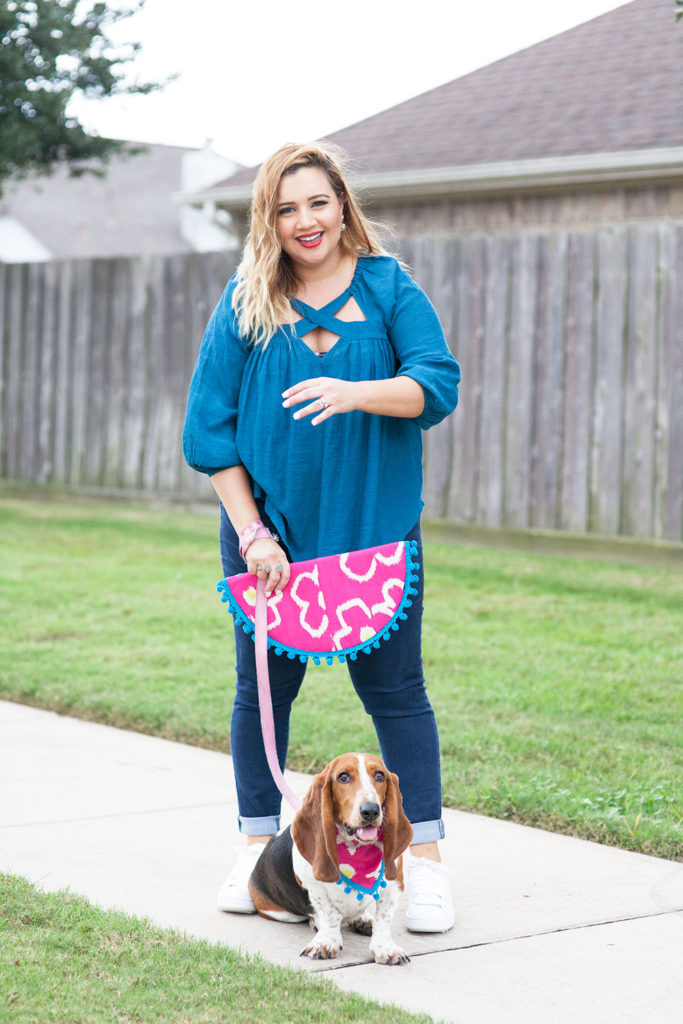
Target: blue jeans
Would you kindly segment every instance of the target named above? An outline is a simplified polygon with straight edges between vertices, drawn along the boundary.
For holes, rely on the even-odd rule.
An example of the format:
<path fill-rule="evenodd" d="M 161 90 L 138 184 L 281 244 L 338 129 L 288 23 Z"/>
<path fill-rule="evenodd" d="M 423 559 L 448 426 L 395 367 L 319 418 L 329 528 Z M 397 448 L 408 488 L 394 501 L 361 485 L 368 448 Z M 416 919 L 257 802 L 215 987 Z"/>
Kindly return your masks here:
<path fill-rule="evenodd" d="M 419 590 L 398 629 L 380 647 L 346 662 L 353 685 L 367 713 L 372 717 L 384 763 L 399 777 L 405 812 L 414 829 L 413 843 L 426 843 L 443 838 L 439 739 L 435 717 L 426 692 L 421 655 L 421 630 L 423 606 L 423 562 L 419 523 L 406 538 L 418 542 L 419 581 L 415 586 Z M 239 627 L 235 631 L 237 681 L 231 721 L 231 747 L 237 788 L 240 832 L 250 835 L 271 835 L 280 828 L 281 797 L 268 768 L 261 732 L 253 639 Z M 267 651 L 278 757 L 284 771 L 288 746 L 290 711 L 305 676 L 306 664 Z M 221 507 L 220 548 L 224 576 L 245 572 L 245 565 L 238 551 L 238 538 L 226 514 Z M 262 509 L 261 518 L 272 529 Z"/>

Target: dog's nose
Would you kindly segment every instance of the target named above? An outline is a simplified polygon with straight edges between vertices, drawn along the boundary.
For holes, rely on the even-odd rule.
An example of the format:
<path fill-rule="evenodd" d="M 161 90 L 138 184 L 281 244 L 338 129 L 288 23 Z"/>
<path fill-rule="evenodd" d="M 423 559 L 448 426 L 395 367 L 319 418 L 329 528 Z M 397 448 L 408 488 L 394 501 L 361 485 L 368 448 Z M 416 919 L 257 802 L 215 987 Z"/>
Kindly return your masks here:
<path fill-rule="evenodd" d="M 376 820 L 379 815 L 380 809 L 378 804 L 373 802 L 364 802 L 360 808 L 360 815 L 364 821 L 368 822 Z"/>

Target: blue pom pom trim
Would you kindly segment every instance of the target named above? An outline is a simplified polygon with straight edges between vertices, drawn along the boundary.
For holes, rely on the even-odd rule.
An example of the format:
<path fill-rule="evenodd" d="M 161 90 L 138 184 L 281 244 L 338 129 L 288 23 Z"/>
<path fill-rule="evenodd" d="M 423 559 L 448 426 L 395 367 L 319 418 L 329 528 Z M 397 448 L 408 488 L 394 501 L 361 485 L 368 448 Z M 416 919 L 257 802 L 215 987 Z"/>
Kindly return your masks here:
<path fill-rule="evenodd" d="M 336 884 L 344 887 L 344 893 L 348 895 L 353 891 L 357 893 L 356 898 L 359 902 L 368 896 L 372 896 L 373 900 L 379 901 L 380 897 L 379 889 L 386 888 L 387 884 L 384 878 L 384 859 L 381 860 L 380 871 L 377 879 L 371 889 L 353 881 L 346 876 L 342 875 Z"/>
<path fill-rule="evenodd" d="M 402 596 L 396 611 L 379 632 L 362 644 L 327 652 L 309 651 L 290 646 L 277 641 L 268 636 L 267 642 L 269 650 L 273 650 L 276 655 L 285 655 L 291 660 L 298 658 L 303 664 L 310 659 L 317 665 L 322 663 L 333 664 L 336 659 L 342 663 L 348 658 L 355 661 L 359 653 L 369 654 L 374 649 L 379 649 L 381 641 L 390 640 L 392 632 L 398 630 L 400 621 L 407 618 L 406 609 L 412 605 L 412 599 L 419 591 L 412 585 L 418 582 L 420 565 L 417 559 L 417 541 L 404 541 L 406 561 L 406 577 Z M 245 632 L 255 639 L 255 624 L 243 611 L 233 597 L 228 579 L 224 578 L 217 585 L 216 589 L 221 595 L 221 602 L 227 603 L 229 612 L 233 615 L 236 625 L 240 625 Z"/>

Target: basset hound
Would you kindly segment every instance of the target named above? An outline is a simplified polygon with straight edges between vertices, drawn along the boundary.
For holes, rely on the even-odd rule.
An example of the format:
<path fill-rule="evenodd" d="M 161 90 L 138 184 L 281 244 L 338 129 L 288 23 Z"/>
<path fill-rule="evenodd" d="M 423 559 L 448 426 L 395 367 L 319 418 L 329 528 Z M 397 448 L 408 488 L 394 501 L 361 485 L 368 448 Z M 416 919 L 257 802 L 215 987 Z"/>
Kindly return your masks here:
<path fill-rule="evenodd" d="M 370 950 L 377 964 L 404 964 L 410 959 L 391 937 L 391 921 L 404 883 L 401 856 L 410 843 L 413 830 L 404 812 L 397 776 L 389 771 L 378 756 L 352 752 L 336 758 L 316 775 L 291 826 L 270 840 L 257 862 L 249 880 L 249 889 L 258 913 L 267 918 L 283 921 L 310 920 L 318 932 L 300 954 L 315 959 L 335 958 L 342 948 L 341 924 L 348 923 L 362 934 L 371 935 Z"/>

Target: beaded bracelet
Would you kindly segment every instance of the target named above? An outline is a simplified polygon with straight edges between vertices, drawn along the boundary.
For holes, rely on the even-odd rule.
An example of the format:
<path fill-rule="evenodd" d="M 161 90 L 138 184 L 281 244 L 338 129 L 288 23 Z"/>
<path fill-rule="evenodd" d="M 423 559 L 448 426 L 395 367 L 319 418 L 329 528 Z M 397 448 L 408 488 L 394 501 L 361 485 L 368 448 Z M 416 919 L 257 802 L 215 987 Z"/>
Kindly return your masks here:
<path fill-rule="evenodd" d="M 273 535 L 259 518 L 249 523 L 241 532 L 239 536 L 239 553 L 246 563 L 247 557 L 247 551 L 252 542 L 257 539 L 271 538 Z"/>

